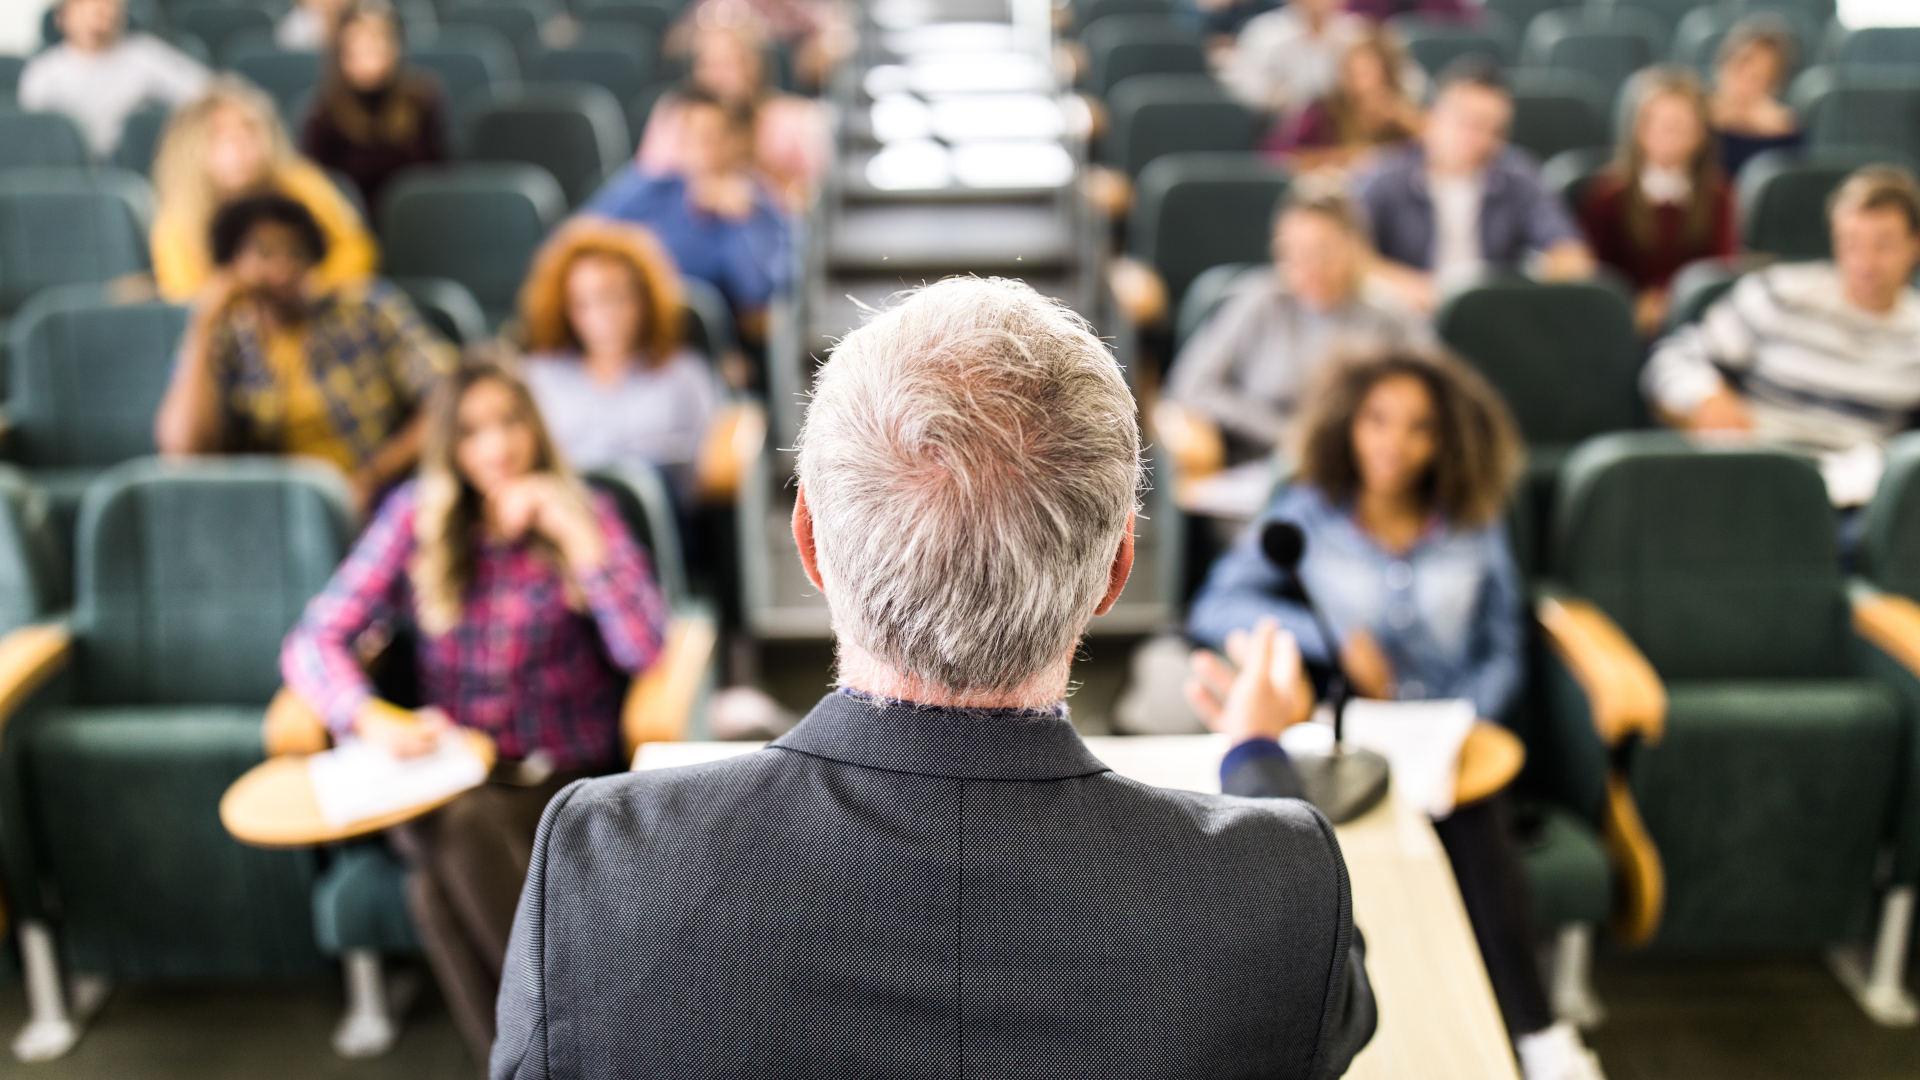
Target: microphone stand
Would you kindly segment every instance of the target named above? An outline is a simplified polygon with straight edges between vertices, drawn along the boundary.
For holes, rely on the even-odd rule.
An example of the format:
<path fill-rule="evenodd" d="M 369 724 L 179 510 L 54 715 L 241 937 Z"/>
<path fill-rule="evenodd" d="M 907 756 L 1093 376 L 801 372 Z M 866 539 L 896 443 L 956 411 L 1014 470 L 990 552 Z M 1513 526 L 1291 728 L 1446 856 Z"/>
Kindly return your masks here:
<path fill-rule="evenodd" d="M 1383 800 L 1388 790 L 1390 772 L 1387 760 L 1376 752 L 1362 748 L 1349 749 L 1344 743 L 1344 713 L 1351 696 L 1351 686 L 1340 657 L 1337 638 L 1321 610 L 1313 601 L 1295 566 L 1287 568 L 1290 590 L 1307 610 L 1326 647 L 1329 665 L 1328 693 L 1333 722 L 1333 747 L 1327 756 L 1301 755 L 1295 759 L 1295 768 L 1301 780 L 1306 800 L 1322 812 L 1332 824 L 1340 825 L 1361 816 Z"/>

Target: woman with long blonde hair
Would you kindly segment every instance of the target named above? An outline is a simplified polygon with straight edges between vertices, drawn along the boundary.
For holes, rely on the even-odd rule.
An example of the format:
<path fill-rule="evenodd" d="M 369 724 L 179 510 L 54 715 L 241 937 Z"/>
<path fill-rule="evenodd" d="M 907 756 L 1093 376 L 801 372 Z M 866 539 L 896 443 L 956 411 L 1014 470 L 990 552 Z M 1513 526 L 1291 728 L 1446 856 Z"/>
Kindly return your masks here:
<path fill-rule="evenodd" d="M 303 203 L 319 222 L 327 242 L 327 258 L 317 269 L 315 285 L 323 290 L 363 281 L 376 270 L 377 248 L 360 215 L 322 171 L 294 150 L 270 98 L 237 76 L 219 76 L 201 97 L 178 110 L 168 123 L 158 149 L 153 172 L 158 206 L 150 242 L 155 276 L 161 295 L 177 303 L 191 299 L 214 273 L 208 226 L 221 206 L 244 196 L 276 191 Z"/>
<path fill-rule="evenodd" d="M 1582 224 L 1598 260 L 1621 274 L 1637 293 L 1636 321 L 1643 334 L 1653 335 L 1665 319 L 1671 281 L 1682 266 L 1696 259 L 1732 255 L 1738 244 L 1732 188 L 1723 173 L 1710 122 L 1708 98 L 1696 75 L 1682 67 L 1660 66 L 1639 71 L 1627 85 L 1629 119 L 1612 162 L 1583 197 Z"/>
<path fill-rule="evenodd" d="M 492 1040 L 497 981 L 536 826 L 546 801 L 568 781 L 619 769 L 619 717 L 626 684 L 658 656 L 668 613 L 649 566 L 609 499 L 594 495 L 563 462 L 525 385 L 498 363 L 481 360 L 442 380 L 430 402 L 426 446 L 417 480 L 394 491 L 326 589 L 314 599 L 284 645 L 280 666 L 289 689 L 323 716 L 337 738 L 357 737 L 403 757 L 427 752 L 453 727 L 476 729 L 492 737 L 500 759 L 493 780 L 392 835 L 411 866 L 407 898 L 432 966 L 465 1040 L 482 1063 Z M 354 649 L 362 635 L 375 628 L 412 630 L 419 705 L 409 710 L 378 699 Z"/>

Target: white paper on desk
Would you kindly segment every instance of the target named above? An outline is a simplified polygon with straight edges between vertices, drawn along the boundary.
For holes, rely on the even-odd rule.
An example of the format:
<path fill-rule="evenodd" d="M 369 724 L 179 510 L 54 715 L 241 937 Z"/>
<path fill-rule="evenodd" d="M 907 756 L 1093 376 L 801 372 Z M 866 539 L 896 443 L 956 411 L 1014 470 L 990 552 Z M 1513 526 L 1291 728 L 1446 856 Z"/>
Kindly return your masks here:
<path fill-rule="evenodd" d="M 1831 502 L 1835 507 L 1844 508 L 1863 506 L 1872 499 L 1885 468 L 1885 454 L 1878 445 L 1867 443 L 1842 451 L 1830 451 L 1819 455 L 1819 465 Z"/>
<path fill-rule="evenodd" d="M 442 738 L 434 751 L 404 760 L 362 741 L 352 741 L 308 758 L 309 775 L 321 817 L 330 826 L 339 828 L 406 808 L 433 802 L 483 783 L 487 766 L 463 738 Z"/>
<path fill-rule="evenodd" d="M 1470 700 L 1419 701 L 1383 701 L 1358 699 L 1348 702 L 1345 719 L 1345 734 L 1348 745 L 1374 750 L 1388 759 L 1397 802 L 1422 809 L 1437 820 L 1452 812 L 1460 750 L 1477 717 Z M 1297 725 L 1283 734 L 1282 745 L 1291 754 L 1325 754 L 1332 746 L 1330 710 L 1322 706 L 1311 723 Z"/>

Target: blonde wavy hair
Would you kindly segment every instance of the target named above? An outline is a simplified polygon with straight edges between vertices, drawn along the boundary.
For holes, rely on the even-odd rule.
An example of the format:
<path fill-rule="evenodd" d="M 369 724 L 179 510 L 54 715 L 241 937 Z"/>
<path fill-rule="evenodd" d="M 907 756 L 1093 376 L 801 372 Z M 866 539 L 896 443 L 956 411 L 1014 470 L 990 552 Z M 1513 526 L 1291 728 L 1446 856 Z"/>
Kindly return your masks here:
<path fill-rule="evenodd" d="M 529 389 L 498 351 L 476 351 L 452 374 L 440 380 L 429 399 L 427 429 L 418 478 L 414 531 L 414 554 L 409 566 L 419 628 L 430 637 L 451 632 L 461 619 L 465 592 L 472 579 L 478 531 L 483 525 L 483 497 L 461 472 L 456 458 L 460 439 L 459 408 L 470 390 L 486 382 L 505 387 L 535 437 L 534 472 L 552 474 L 584 500 L 591 496 L 586 486 L 562 459 Z M 565 565 L 559 550 L 537 535 L 530 541 L 536 556 L 556 567 Z M 568 606 L 584 612 L 584 599 L 568 578 Z"/>
<path fill-rule="evenodd" d="M 182 222 L 189 236 L 204 237 L 221 200 L 204 168 L 211 120 L 221 109 L 232 107 L 245 115 L 267 147 L 268 178 L 278 176 L 299 159 L 271 98 L 251 83 L 233 74 L 216 75 L 200 97 L 176 110 L 165 127 L 156 155 L 153 171 L 157 200 L 162 212 Z"/>

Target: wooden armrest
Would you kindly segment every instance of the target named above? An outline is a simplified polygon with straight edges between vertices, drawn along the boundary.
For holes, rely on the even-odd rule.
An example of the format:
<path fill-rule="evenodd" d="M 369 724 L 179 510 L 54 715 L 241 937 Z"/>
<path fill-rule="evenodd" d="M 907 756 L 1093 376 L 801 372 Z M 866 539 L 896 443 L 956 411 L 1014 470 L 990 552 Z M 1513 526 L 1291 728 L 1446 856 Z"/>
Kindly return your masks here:
<path fill-rule="evenodd" d="M 1604 744 L 1612 748 L 1634 733 L 1654 742 L 1663 734 L 1668 700 L 1663 683 L 1646 658 L 1609 617 L 1588 601 L 1550 596 L 1538 601 L 1536 615 L 1551 648 L 1573 675 L 1589 701 L 1593 723 Z"/>
<path fill-rule="evenodd" d="M 269 757 L 293 754 L 310 754 L 328 749 L 332 735 L 320 714 L 297 696 L 290 688 L 283 686 L 278 690 L 266 709 L 262 732 L 264 753 Z"/>
<path fill-rule="evenodd" d="M 0 638 L 0 733 L 4 733 L 4 725 L 30 697 L 54 675 L 64 668 L 71 655 L 72 644 L 71 631 L 64 622 L 44 622 L 24 626 Z"/>
<path fill-rule="evenodd" d="M 696 490 L 703 501 L 723 502 L 732 500 L 738 492 L 748 466 L 758 455 L 766 437 L 767 419 L 764 409 L 756 403 L 740 403 L 725 407 L 716 415 L 706 433 L 695 464 Z"/>
<path fill-rule="evenodd" d="M 1159 325 L 1168 315 L 1168 297 L 1164 282 L 1155 268 L 1135 259 L 1124 257 L 1112 260 L 1108 272 L 1108 284 L 1121 311 L 1136 328 Z"/>
<path fill-rule="evenodd" d="M 1126 216 L 1132 204 L 1133 196 L 1132 184 L 1125 174 L 1109 167 L 1096 165 L 1090 166 L 1083 180 L 1083 192 L 1089 203 L 1097 213 L 1108 219 L 1114 219 Z"/>
<path fill-rule="evenodd" d="M 1854 595 L 1852 607 L 1852 625 L 1861 638 L 1890 657 L 1915 676 L 1920 678 L 1920 605 L 1903 596 L 1878 592 L 1865 592 Z"/>
<path fill-rule="evenodd" d="M 1219 472 L 1225 467 L 1226 457 L 1225 443 L 1218 426 L 1205 416 L 1176 402 L 1162 398 L 1153 408 L 1152 417 L 1155 434 L 1173 462 L 1175 486 L 1179 486 Z"/>
<path fill-rule="evenodd" d="M 676 615 L 668 625 L 664 646 L 656 662 L 632 682 L 624 702 L 621 721 L 623 742 L 629 760 L 640 743 L 660 741 L 679 741 L 685 738 L 691 719 L 691 713 L 715 651 L 718 635 L 714 619 L 703 615 Z"/>

